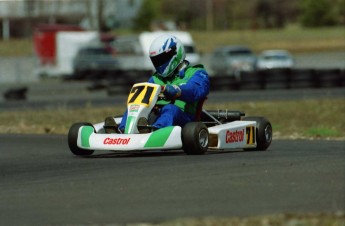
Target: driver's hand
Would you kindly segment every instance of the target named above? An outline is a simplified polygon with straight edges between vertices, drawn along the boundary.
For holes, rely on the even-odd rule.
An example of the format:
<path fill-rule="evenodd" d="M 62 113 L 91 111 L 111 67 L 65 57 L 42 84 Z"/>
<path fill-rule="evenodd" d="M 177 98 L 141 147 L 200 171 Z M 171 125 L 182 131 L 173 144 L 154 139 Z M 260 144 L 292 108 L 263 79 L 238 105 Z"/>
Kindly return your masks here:
<path fill-rule="evenodd" d="M 173 85 L 167 84 L 169 85 L 165 85 L 164 90 L 164 92 L 163 92 L 166 98 L 166 99 L 171 100 L 173 100 L 177 98 L 181 95 L 181 90 L 177 85 Z"/>

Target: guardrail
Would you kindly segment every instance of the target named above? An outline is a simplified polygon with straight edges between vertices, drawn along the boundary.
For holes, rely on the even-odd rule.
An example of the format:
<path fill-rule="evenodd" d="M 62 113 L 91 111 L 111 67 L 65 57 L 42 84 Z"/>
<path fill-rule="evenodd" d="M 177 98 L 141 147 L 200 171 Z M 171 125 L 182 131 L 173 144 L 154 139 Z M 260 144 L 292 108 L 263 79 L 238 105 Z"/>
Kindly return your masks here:
<path fill-rule="evenodd" d="M 262 70 L 254 72 L 242 72 L 239 80 L 232 76 L 210 76 L 211 88 L 212 91 L 237 90 L 247 90 L 284 89 L 311 88 L 320 88 L 345 87 L 345 69 L 273 69 L 269 70 Z M 108 95 L 112 95 L 122 93 L 129 90 L 133 83 L 138 82 L 146 81 L 148 77 L 127 77 L 125 80 L 123 76 L 119 76 L 112 81 L 110 86 L 107 87 Z"/>
<path fill-rule="evenodd" d="M 277 69 L 275 70 L 264 70 L 251 73 L 241 73 L 241 79 L 237 80 L 233 77 L 229 76 L 211 76 L 211 92 L 235 90 L 255 90 L 278 89 L 318 88 L 334 88 L 345 87 L 345 69 Z M 65 92 L 71 92 L 74 94 L 84 92 L 88 90 L 91 91 L 106 90 L 108 96 L 120 94 L 127 94 L 134 83 L 139 82 L 147 81 L 149 77 L 144 75 L 138 76 L 130 76 L 123 74 L 116 74 L 118 75 L 109 77 L 105 80 L 94 79 L 92 83 L 88 83 L 88 81 L 84 81 L 82 85 L 76 84 L 76 87 L 68 82 L 63 87 L 63 91 L 61 91 L 62 88 L 53 84 L 47 88 L 44 84 L 44 90 L 37 88 L 33 90 L 30 88 L 24 86 L 3 90 L 3 98 L 6 100 L 25 100 L 29 90 L 31 95 L 45 95 L 44 92 L 48 91 L 54 93 Z"/>
<path fill-rule="evenodd" d="M 266 89 L 285 89 L 308 88 L 320 88 L 345 87 L 345 69 L 274 69 L 272 70 L 263 70 L 251 73 L 245 72 L 242 73 L 240 79 L 235 79 L 235 77 L 225 76 L 216 76 L 210 77 L 211 81 L 211 89 L 215 91 L 220 90 L 226 90 L 233 89 L 231 90 Z"/>

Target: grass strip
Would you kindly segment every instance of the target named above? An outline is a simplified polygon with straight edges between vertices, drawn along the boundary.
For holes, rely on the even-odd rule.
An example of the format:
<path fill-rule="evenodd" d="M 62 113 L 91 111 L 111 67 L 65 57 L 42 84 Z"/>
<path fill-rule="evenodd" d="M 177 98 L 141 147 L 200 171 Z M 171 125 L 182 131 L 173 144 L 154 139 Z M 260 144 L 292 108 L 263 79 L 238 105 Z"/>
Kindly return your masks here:
<path fill-rule="evenodd" d="M 344 27 L 340 26 L 336 27 L 310 28 L 302 28 L 298 26 L 290 26 L 283 29 L 239 30 L 233 30 L 215 31 L 209 32 L 194 30 L 188 31 L 192 34 L 197 50 L 203 53 L 211 53 L 215 47 L 226 45 L 235 45 L 237 44 L 246 45 L 258 53 L 266 49 L 287 49 L 293 53 L 306 52 L 335 51 L 345 51 L 344 31 Z M 13 39 L 0 41 L 0 56 L 5 57 L 29 56 L 34 54 L 33 42 L 33 38 L 25 38 L 23 39 Z M 119 33 L 114 31 L 117 36 L 121 35 L 124 32 L 119 31 Z M 128 35 L 127 31 L 124 35 Z"/>
<path fill-rule="evenodd" d="M 293 53 L 329 51 L 345 51 L 344 31 L 344 27 L 330 27 L 307 29 L 296 26 L 294 27 L 288 27 L 284 29 L 254 30 L 242 30 L 220 31 L 215 31 L 211 33 L 207 33 L 200 31 L 193 31 L 191 32 L 196 44 L 196 48 L 203 53 L 208 53 L 218 46 L 227 45 L 238 45 L 236 44 L 246 45 L 251 48 L 257 53 L 267 49 L 286 49 Z"/>

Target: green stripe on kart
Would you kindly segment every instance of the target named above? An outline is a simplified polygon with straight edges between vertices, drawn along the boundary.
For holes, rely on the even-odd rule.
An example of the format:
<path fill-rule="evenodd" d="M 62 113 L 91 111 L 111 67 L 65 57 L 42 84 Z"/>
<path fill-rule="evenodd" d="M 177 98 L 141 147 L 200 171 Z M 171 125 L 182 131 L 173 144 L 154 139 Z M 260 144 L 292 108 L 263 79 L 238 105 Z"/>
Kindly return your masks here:
<path fill-rule="evenodd" d="M 126 123 L 125 130 L 125 134 L 128 134 L 132 128 L 135 121 L 136 117 L 130 116 L 128 116 Z"/>
<path fill-rule="evenodd" d="M 174 127 L 175 126 L 169 126 L 171 127 L 166 127 L 158 130 L 152 133 L 148 140 L 144 146 L 145 148 L 154 147 L 163 147 L 170 136 Z"/>
<path fill-rule="evenodd" d="M 90 144 L 89 139 L 91 135 L 94 131 L 94 128 L 90 126 L 83 126 L 81 132 L 81 145 L 84 147 L 90 147 Z"/>

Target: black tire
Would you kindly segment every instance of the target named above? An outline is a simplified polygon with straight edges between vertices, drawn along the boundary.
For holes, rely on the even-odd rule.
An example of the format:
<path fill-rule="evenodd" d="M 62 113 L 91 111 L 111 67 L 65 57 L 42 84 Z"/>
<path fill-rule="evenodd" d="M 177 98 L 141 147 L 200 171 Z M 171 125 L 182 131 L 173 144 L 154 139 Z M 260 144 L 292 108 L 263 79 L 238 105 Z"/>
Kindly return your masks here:
<path fill-rule="evenodd" d="M 241 120 L 244 121 L 256 121 L 257 125 L 256 126 L 256 137 L 257 147 L 253 150 L 265 151 L 270 145 L 272 141 L 273 133 L 272 126 L 270 122 L 264 117 L 261 117 L 254 116 L 250 117 L 245 117 Z"/>
<path fill-rule="evenodd" d="M 208 148 L 208 136 L 209 134 L 206 125 L 200 122 L 190 122 L 185 125 L 182 130 L 182 138 L 183 148 L 184 152 L 188 155 L 200 155 L 205 154 Z"/>
<path fill-rule="evenodd" d="M 81 123 L 76 123 L 71 126 L 69 130 L 68 137 L 68 143 L 70 150 L 74 155 L 81 156 L 85 156 L 92 155 L 94 151 L 95 150 L 90 150 L 82 149 L 77 146 L 77 141 L 79 128 L 82 126 L 94 126 L 90 123 L 84 122 L 79 122 Z"/>

